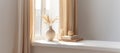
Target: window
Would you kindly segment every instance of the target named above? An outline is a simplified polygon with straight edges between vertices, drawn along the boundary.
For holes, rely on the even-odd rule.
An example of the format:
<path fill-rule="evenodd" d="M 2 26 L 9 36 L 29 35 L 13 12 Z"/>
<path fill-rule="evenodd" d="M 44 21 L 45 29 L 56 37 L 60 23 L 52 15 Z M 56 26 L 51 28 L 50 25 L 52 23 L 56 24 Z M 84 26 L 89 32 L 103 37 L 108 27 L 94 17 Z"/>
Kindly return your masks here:
<path fill-rule="evenodd" d="M 35 14 L 34 19 L 34 28 L 35 40 L 47 39 L 45 38 L 47 30 L 49 29 L 48 25 L 44 22 L 42 17 L 44 16 L 42 15 L 48 15 L 49 17 L 55 19 L 53 18 L 57 18 L 57 19 L 54 23 L 52 27 L 56 34 L 55 40 L 56 39 L 57 39 L 58 36 L 57 36 L 59 33 L 59 0 L 51 0 L 53 1 L 47 0 L 35 0 L 35 5 L 33 6 L 35 6 L 34 10 Z"/>
<path fill-rule="evenodd" d="M 50 27 L 52 22 L 52 28 L 54 32 L 55 30 L 55 36 L 54 39 L 57 39 L 60 38 L 60 40 L 63 40 L 63 37 L 75 37 L 73 36 L 77 37 L 78 36 L 77 33 L 77 17 L 76 4 L 77 0 L 33 0 L 35 1 L 34 4 L 34 19 L 33 23 L 34 21 L 33 27 L 34 25 L 34 33 L 33 33 L 35 36 L 35 40 L 42 40 L 51 39 L 49 38 L 53 39 L 53 38 L 47 36 L 50 36 L 48 35 L 52 36 L 52 35 L 49 34 L 54 34 L 54 33 L 50 33 L 48 34 L 48 32 L 50 28 L 49 25 Z M 53 23 L 54 20 L 51 19 L 55 19 L 55 23 L 54 21 Z M 79 39 L 74 39 L 77 40 Z"/>

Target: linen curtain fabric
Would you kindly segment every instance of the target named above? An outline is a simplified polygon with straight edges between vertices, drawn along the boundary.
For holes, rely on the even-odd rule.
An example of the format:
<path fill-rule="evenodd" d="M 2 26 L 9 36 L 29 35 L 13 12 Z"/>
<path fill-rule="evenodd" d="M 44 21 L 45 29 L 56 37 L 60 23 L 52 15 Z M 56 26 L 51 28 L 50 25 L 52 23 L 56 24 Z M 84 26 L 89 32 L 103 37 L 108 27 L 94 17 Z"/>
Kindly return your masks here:
<path fill-rule="evenodd" d="M 31 20 L 33 16 L 32 15 L 33 11 L 32 13 L 32 2 L 33 4 L 32 0 L 19 0 L 18 4 L 19 2 L 18 6 L 19 5 L 18 9 L 19 7 L 18 11 L 19 11 L 18 15 L 19 13 L 18 17 L 19 16 L 18 20 L 19 18 L 19 24 L 18 22 L 19 26 L 18 29 L 19 27 L 18 31 L 18 35 L 16 39 L 16 42 L 15 47 L 16 45 L 14 53 L 31 53 L 31 49 L 32 39 L 32 32 L 31 34 L 32 30 L 31 27 L 32 29 L 32 21 Z"/>
<path fill-rule="evenodd" d="M 19 24 L 18 22 L 19 26 L 18 32 L 19 32 L 17 37 L 16 38 L 16 42 L 15 47 L 16 45 L 14 52 L 15 53 L 31 53 L 31 45 L 34 37 L 33 36 L 33 21 L 34 23 L 33 18 L 34 14 L 33 11 L 33 7 L 34 9 L 33 4 L 33 0 L 18 0 L 19 5 L 18 9 L 19 13 L 18 12 L 19 16 L 18 14 L 19 18 L 18 18 L 19 20 Z M 77 34 L 77 29 L 76 31 L 77 27 L 77 10 L 76 12 L 77 8 L 76 5 L 77 7 L 77 0 L 60 0 L 60 29 L 62 29 L 64 33 L 64 35 L 68 35 L 68 32 L 69 30 L 74 32 L 74 34 Z"/>
<path fill-rule="evenodd" d="M 60 30 L 63 30 L 64 34 L 64 35 L 68 35 L 68 31 L 73 31 L 76 36 L 77 34 L 77 0 L 60 0 Z"/>

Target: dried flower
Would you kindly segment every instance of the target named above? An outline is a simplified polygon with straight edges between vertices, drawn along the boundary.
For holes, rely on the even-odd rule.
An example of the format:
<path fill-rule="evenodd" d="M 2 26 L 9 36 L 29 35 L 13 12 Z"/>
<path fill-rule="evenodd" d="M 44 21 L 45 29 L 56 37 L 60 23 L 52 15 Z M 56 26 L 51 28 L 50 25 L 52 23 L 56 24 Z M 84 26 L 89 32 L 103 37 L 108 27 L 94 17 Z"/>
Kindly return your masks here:
<path fill-rule="evenodd" d="M 59 19 L 57 18 L 55 18 L 53 19 L 46 15 L 45 15 L 41 18 L 43 18 L 44 22 L 50 26 L 52 26 L 55 21 Z"/>

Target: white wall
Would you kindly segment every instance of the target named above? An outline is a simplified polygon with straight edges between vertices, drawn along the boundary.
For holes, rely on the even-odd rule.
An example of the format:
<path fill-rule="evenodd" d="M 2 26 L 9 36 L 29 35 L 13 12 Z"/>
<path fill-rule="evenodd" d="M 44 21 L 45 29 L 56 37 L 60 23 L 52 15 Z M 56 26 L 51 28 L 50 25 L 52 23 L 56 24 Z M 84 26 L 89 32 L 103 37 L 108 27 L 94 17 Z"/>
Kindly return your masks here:
<path fill-rule="evenodd" d="M 120 41 L 120 0 L 78 0 L 79 2 L 79 11 L 78 9 L 79 13 L 79 17 L 78 21 L 79 19 L 79 25 L 78 23 L 79 27 L 79 34 L 86 39 L 94 40 L 98 40 L 113 41 Z"/>
<path fill-rule="evenodd" d="M 17 35 L 17 0 L 0 0 L 0 53 L 13 53 L 13 47 L 14 41 L 15 37 L 14 39 L 15 35 Z"/>

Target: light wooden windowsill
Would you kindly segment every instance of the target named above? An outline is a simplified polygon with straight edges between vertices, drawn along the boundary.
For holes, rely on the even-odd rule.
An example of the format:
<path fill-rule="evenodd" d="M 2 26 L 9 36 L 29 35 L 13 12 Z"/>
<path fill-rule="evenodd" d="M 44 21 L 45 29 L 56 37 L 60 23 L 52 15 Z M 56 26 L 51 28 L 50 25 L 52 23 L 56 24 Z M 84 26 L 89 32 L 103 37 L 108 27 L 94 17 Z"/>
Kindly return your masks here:
<path fill-rule="evenodd" d="M 33 46 L 38 46 L 51 47 L 65 48 L 69 48 L 70 50 L 70 48 L 75 49 L 81 49 L 94 50 L 102 51 L 115 52 L 120 52 L 120 42 L 115 42 L 103 41 L 89 40 L 85 40 L 78 42 L 65 42 L 61 41 L 57 42 L 51 42 L 40 40 L 42 41 L 37 41 L 33 42 Z"/>

